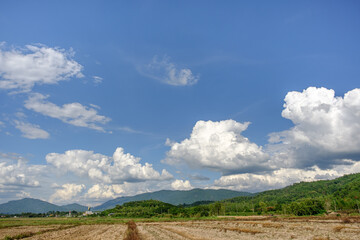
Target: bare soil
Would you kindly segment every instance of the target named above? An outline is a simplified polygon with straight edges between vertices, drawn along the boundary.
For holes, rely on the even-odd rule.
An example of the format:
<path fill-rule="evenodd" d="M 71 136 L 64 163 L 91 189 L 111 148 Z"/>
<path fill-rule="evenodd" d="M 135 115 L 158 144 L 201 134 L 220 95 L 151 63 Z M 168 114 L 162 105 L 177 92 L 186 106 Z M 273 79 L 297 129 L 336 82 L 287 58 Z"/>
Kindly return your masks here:
<path fill-rule="evenodd" d="M 153 223 L 137 223 L 140 235 L 145 239 L 151 240 L 160 239 L 171 240 L 169 239 L 212 240 L 239 239 L 294 239 L 314 240 L 337 239 L 349 240 L 360 239 L 360 221 L 353 220 L 349 223 L 343 223 L 343 220 L 329 219 L 308 219 L 304 218 L 284 219 L 276 219 L 276 221 L 266 218 L 251 218 L 247 218 L 224 221 L 199 221 L 177 222 Z"/>
<path fill-rule="evenodd" d="M 267 217 L 263 218 L 249 217 L 240 217 L 242 218 L 220 220 L 216 221 L 208 221 L 202 220 L 198 221 L 172 222 L 137 222 L 136 224 L 140 237 L 145 240 L 214 240 L 237 239 L 274 239 L 279 240 L 284 239 L 315 240 L 336 239 L 349 240 L 360 239 L 360 218 L 353 218 L 345 220 L 338 218 L 275 218 Z M 50 231 L 24 239 L 97 239 L 123 239 L 127 228 L 126 224 L 97 224 L 95 225 L 87 225 L 75 226 L 64 229 L 59 229 L 60 226 L 32 226 L 16 227 L 0 229 L 0 239 L 4 239 L 5 236 L 14 236 L 26 232 L 40 232 L 44 230 Z"/>

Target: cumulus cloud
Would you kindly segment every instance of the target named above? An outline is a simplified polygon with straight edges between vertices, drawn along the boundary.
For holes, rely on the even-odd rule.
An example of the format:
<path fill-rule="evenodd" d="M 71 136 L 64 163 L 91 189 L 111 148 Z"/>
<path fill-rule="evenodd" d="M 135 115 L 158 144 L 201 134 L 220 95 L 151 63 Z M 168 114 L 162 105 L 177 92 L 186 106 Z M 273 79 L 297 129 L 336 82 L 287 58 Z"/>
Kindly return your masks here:
<path fill-rule="evenodd" d="M 200 77 L 194 75 L 190 69 L 184 68 L 180 69 L 176 67 L 174 63 L 171 63 L 169 58 L 165 56 L 161 59 L 155 56 L 150 63 L 140 68 L 139 69 L 140 73 L 146 76 L 164 83 L 175 86 L 184 86 L 193 85 L 197 83 Z"/>
<path fill-rule="evenodd" d="M 167 140 L 166 144 L 171 146 L 163 162 L 170 164 L 185 164 L 193 168 L 205 169 L 221 172 L 223 176 L 214 182 L 214 187 L 222 187 L 236 190 L 259 191 L 271 188 L 280 188 L 299 181 L 310 181 L 335 178 L 347 174 L 360 171 L 360 113 L 360 89 L 353 89 L 342 96 L 335 96 L 334 90 L 323 88 L 310 87 L 301 92 L 289 92 L 286 96 L 282 116 L 292 121 L 295 126 L 287 130 L 270 134 L 269 142 L 264 149 L 251 142 L 240 134 L 248 127 L 249 123 L 240 123 L 230 120 L 215 122 L 210 121 L 206 122 L 202 121 L 197 122 L 189 138 L 178 143 Z"/>
<path fill-rule="evenodd" d="M 63 184 L 61 188 L 55 191 L 56 192 L 52 195 L 50 197 L 49 201 L 52 202 L 58 202 L 67 201 L 71 200 L 85 189 L 85 185 L 83 184 L 78 184 L 66 183 L 68 184 Z"/>
<path fill-rule="evenodd" d="M 25 107 L 30 110 L 43 114 L 43 115 L 58 119 L 66 123 L 76 126 L 85 127 L 101 131 L 104 131 L 103 127 L 102 127 L 97 124 L 104 124 L 110 121 L 110 118 L 100 115 L 98 115 L 97 110 L 93 108 L 85 106 L 79 103 L 71 103 L 60 106 L 46 100 L 49 97 L 38 93 L 33 93 L 25 102 Z"/>
<path fill-rule="evenodd" d="M 12 155 L 1 153 L 0 156 L 0 188 L 5 189 L 12 188 L 10 189 L 17 188 L 22 189 L 25 187 L 37 187 L 41 185 L 35 176 L 43 171 L 43 166 L 39 165 L 28 165 L 26 160 L 20 156 L 16 155 Z"/>
<path fill-rule="evenodd" d="M 188 181 L 190 180 L 180 180 L 178 179 L 176 180 L 171 183 L 171 187 L 175 190 L 189 190 L 193 188 L 190 182 Z"/>
<path fill-rule="evenodd" d="M 89 189 L 85 195 L 86 198 L 95 199 L 100 199 L 100 200 L 104 199 L 108 199 L 115 198 L 121 194 L 125 193 L 124 192 L 123 186 L 120 184 L 109 185 L 101 184 L 95 184 Z"/>
<path fill-rule="evenodd" d="M 40 126 L 15 120 L 14 123 L 15 123 L 15 127 L 21 131 L 22 132 L 22 136 L 29 139 L 45 139 L 49 138 L 50 134 L 46 131 L 40 128 Z"/>
<path fill-rule="evenodd" d="M 80 176 L 85 176 L 93 181 L 103 183 L 114 183 L 112 184 L 127 182 L 133 182 L 153 180 L 167 180 L 173 177 L 170 173 L 163 169 L 161 173 L 153 169 L 152 164 L 146 163 L 143 166 L 140 162 L 141 159 L 134 156 L 128 153 L 124 153 L 123 148 L 117 148 L 112 157 L 109 157 L 101 154 L 97 154 L 92 151 L 78 150 L 71 150 L 67 151 L 63 154 L 55 153 L 51 153 L 46 156 L 46 161 L 61 170 L 72 172 Z"/>
<path fill-rule="evenodd" d="M 251 142 L 245 137 L 240 134 L 247 129 L 250 123 L 240 123 L 233 120 L 218 121 L 220 122 L 206 121 L 198 121 L 195 125 L 189 138 L 179 143 L 167 141 L 171 148 L 167 153 L 166 158 L 162 161 L 169 164 L 180 164 L 184 163 L 194 168 L 203 168 L 221 172 L 226 175 L 235 173 L 260 171 L 269 168 L 266 164 L 269 157 L 262 149 L 263 148 Z"/>
<path fill-rule="evenodd" d="M 82 66 L 74 60 L 72 59 L 74 54 L 71 50 L 67 51 L 59 48 L 52 48 L 41 45 L 37 46 L 33 45 L 28 45 L 23 49 L 16 49 L 4 50 L 4 43 L 0 48 L 0 88 L 4 89 L 29 92 L 35 85 L 48 84 L 55 84 L 60 81 L 67 80 L 72 77 L 76 77 L 80 78 L 83 77 L 82 70 Z"/>
<path fill-rule="evenodd" d="M 336 165 L 342 164 L 347 159 L 360 160 L 360 89 L 355 89 L 345 93 L 344 97 L 335 97 L 335 91 L 324 88 L 320 88 L 310 87 L 302 92 L 289 92 L 286 96 L 282 116 L 292 121 L 295 126 L 288 130 L 282 132 L 274 133 L 270 135 L 268 150 L 273 156 L 273 160 L 279 165 L 290 167 L 296 167 L 300 168 L 309 167 L 316 165 L 324 169 Z"/>

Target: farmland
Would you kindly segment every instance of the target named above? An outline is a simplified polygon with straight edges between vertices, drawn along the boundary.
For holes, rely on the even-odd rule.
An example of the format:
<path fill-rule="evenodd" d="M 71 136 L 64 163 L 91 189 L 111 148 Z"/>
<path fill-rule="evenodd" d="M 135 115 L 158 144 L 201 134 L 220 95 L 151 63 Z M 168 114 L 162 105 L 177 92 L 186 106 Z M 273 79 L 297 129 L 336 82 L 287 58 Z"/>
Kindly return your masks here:
<path fill-rule="evenodd" d="M 172 221 L 164 219 L 160 221 L 140 219 L 136 220 L 137 231 L 139 235 L 140 239 L 180 239 L 200 240 L 205 239 L 311 239 L 358 239 L 360 235 L 360 217 L 336 217 L 323 216 L 315 217 L 285 217 L 263 216 L 252 216 L 248 217 L 239 217 L 190 220 L 181 220 Z M 0 239 L 115 239 L 125 239 L 127 228 L 126 222 L 130 219 L 103 218 L 73 219 L 60 218 L 50 219 L 0 219 Z"/>

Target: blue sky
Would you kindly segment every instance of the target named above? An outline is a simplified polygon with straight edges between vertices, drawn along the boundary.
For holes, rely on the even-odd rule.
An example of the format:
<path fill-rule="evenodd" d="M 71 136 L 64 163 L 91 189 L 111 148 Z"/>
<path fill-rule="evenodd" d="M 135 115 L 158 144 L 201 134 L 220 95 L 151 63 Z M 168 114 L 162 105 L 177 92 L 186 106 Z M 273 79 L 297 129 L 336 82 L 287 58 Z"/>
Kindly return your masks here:
<path fill-rule="evenodd" d="M 93 204 L 116 197 L 163 189 L 222 188 L 253 192 L 285 186 L 294 182 L 337 177 L 360 170 L 360 143 L 356 136 L 360 131 L 360 95 L 359 91 L 360 59 L 360 5 L 357 1 L 71 1 L 4 1 L 0 3 L 0 154 L 0 202 L 28 196 L 60 203 L 79 201 Z"/>

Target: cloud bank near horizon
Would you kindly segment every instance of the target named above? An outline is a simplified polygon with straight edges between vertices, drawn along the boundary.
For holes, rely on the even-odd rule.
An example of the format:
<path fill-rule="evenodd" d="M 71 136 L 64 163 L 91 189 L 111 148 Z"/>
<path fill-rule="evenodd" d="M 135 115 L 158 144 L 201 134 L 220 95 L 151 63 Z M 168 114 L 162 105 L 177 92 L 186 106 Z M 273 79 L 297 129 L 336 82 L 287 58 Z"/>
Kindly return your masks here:
<path fill-rule="evenodd" d="M 290 92 L 285 96 L 282 116 L 292 121 L 294 126 L 286 130 L 269 134 L 268 144 L 260 146 L 243 136 L 250 123 L 248 122 L 240 123 L 233 120 L 213 121 L 197 121 L 189 137 L 179 142 L 173 142 L 168 139 L 167 144 L 170 148 L 162 162 L 176 166 L 183 165 L 190 168 L 221 173 L 221 177 L 205 187 L 210 188 L 222 188 L 254 192 L 284 187 L 295 182 L 332 179 L 346 174 L 360 172 L 360 142 L 358 138 L 360 131 L 360 89 L 353 89 L 342 96 L 336 96 L 333 89 L 309 87 L 301 92 Z M 171 173 L 164 169 L 160 172 L 154 169 L 152 164 L 145 162 L 129 153 L 125 153 L 123 148 L 118 147 L 112 157 L 86 150 L 69 150 L 62 153 L 50 153 L 46 155 L 47 165 L 31 165 L 18 156 L 2 155 L 0 167 L 0 186 L 12 196 L 30 196 L 35 189 L 47 188 L 48 198 L 55 202 L 71 202 L 77 199 L 86 202 L 93 203 L 121 196 L 136 194 L 164 189 L 187 190 L 194 187 L 190 179 L 175 179 Z M 43 178 L 37 178 L 46 172 L 56 173 L 50 182 L 59 181 L 59 187 L 47 186 Z"/>

